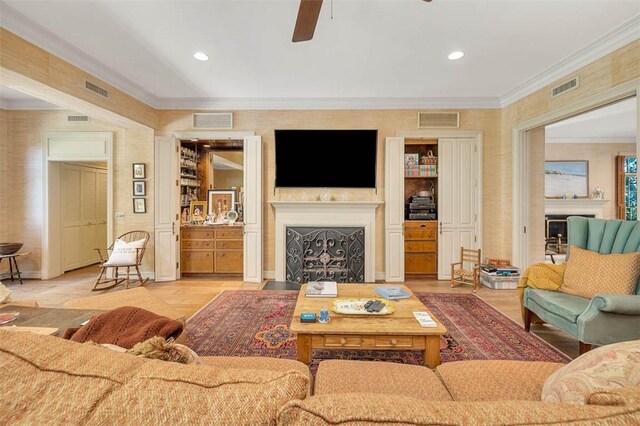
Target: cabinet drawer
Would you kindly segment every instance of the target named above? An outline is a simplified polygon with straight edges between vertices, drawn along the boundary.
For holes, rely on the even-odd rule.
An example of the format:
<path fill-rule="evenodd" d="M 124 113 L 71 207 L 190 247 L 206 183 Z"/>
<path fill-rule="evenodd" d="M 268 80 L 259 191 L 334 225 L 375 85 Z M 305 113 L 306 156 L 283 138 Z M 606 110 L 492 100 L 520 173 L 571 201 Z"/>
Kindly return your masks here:
<path fill-rule="evenodd" d="M 241 240 L 217 240 L 216 243 L 216 249 L 240 249 L 240 251 L 243 247 L 243 241 Z"/>
<path fill-rule="evenodd" d="M 361 347 L 363 344 L 363 340 L 361 336 L 353 336 L 343 335 L 345 336 L 337 335 L 325 335 L 324 338 L 324 347 Z"/>
<path fill-rule="evenodd" d="M 410 228 L 428 229 L 437 230 L 438 224 L 436 221 L 423 221 L 411 220 L 413 221 L 408 221 L 404 222 L 404 224 L 405 228 L 409 229 Z"/>
<path fill-rule="evenodd" d="M 405 239 L 422 240 L 436 240 L 437 233 L 436 229 L 422 228 L 406 228 L 404 233 Z"/>
<path fill-rule="evenodd" d="M 419 252 L 436 253 L 436 241 L 427 241 L 423 242 L 417 241 L 405 241 L 405 252 Z"/>
<path fill-rule="evenodd" d="M 182 249 L 213 249 L 214 247 L 214 241 L 212 240 L 206 241 L 208 240 L 184 240 L 181 245 Z"/>
<path fill-rule="evenodd" d="M 374 343 L 375 347 L 401 348 L 413 348 L 413 336 L 375 336 L 375 340 Z"/>
<path fill-rule="evenodd" d="M 422 253 L 405 253 L 405 274 L 435 274 L 437 271 L 437 259 L 436 254 Z"/>
<path fill-rule="evenodd" d="M 183 229 L 181 233 L 183 240 L 192 239 L 214 239 L 214 234 L 213 230 L 203 229 Z"/>
<path fill-rule="evenodd" d="M 216 229 L 215 231 L 216 239 L 242 239 L 243 237 L 243 229 L 241 228 L 233 228 L 229 229 Z"/>
<path fill-rule="evenodd" d="M 217 250 L 215 253 L 215 273 L 243 273 L 243 254 L 242 250 Z"/>
<path fill-rule="evenodd" d="M 213 251 L 190 251 L 182 251 L 181 258 L 181 271 L 187 273 L 213 273 L 214 269 L 213 268 L 214 264 Z"/>

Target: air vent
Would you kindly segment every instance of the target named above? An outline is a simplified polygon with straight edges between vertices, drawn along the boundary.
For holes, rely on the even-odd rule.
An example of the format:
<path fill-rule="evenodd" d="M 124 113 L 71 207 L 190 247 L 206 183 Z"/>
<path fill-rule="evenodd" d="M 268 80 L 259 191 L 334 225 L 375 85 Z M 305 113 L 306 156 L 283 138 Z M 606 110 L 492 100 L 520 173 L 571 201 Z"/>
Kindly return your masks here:
<path fill-rule="evenodd" d="M 577 76 L 553 88 L 552 89 L 551 98 L 555 97 L 559 95 L 575 89 L 579 87 L 579 80 L 578 76 Z"/>
<path fill-rule="evenodd" d="M 459 128 L 459 112 L 418 112 L 418 128 Z"/>
<path fill-rule="evenodd" d="M 89 116 L 83 115 L 68 115 L 67 118 L 67 122 L 72 123 L 81 123 L 79 122 L 85 123 L 90 121 Z"/>
<path fill-rule="evenodd" d="M 110 97 L 109 96 L 109 91 L 97 85 L 86 80 L 85 81 L 85 87 L 86 89 L 106 98 Z"/>
<path fill-rule="evenodd" d="M 233 115 L 230 111 L 229 113 L 193 113 L 193 128 L 220 129 L 233 129 Z"/>

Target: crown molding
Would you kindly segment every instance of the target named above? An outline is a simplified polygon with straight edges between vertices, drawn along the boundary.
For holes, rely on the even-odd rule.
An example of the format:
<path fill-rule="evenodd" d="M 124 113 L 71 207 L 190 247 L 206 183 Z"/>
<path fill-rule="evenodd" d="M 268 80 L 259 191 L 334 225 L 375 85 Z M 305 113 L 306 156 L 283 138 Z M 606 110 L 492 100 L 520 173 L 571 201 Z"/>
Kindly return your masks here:
<path fill-rule="evenodd" d="M 625 23 L 612 30 L 593 42 L 588 44 L 572 54 L 556 63 L 544 71 L 511 90 L 500 97 L 501 108 L 503 108 L 560 79 L 575 71 L 640 38 L 640 15 L 639 13 Z"/>
<path fill-rule="evenodd" d="M 471 97 L 467 98 L 180 98 L 160 99 L 155 108 L 166 110 L 174 109 L 179 110 L 208 109 L 216 110 L 220 109 L 229 110 L 290 110 L 329 109 L 450 109 L 489 109 L 500 108 L 499 99 L 490 97 Z"/>
<path fill-rule="evenodd" d="M 7 30 L 68 62 L 84 71 L 89 73 L 127 94 L 151 106 L 158 102 L 158 98 L 154 95 L 114 70 L 110 69 L 107 65 L 97 60 L 78 48 L 4 3 L 0 0 L 0 7 L 2 18 L 0 25 Z"/>
<path fill-rule="evenodd" d="M 636 137 L 613 137 L 611 138 L 549 138 L 545 140 L 545 143 L 550 144 L 636 144 Z"/>
<path fill-rule="evenodd" d="M 5 98 L 0 100 L 0 109 L 9 110 L 63 110 L 64 108 L 58 106 L 39 99 L 34 98 L 26 99 L 13 99 Z"/>

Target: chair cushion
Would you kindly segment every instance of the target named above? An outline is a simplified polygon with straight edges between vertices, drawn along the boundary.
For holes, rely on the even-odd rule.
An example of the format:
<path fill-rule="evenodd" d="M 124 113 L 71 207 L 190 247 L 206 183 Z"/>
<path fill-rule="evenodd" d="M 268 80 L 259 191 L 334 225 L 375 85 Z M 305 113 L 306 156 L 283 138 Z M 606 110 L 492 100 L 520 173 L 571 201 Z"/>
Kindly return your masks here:
<path fill-rule="evenodd" d="M 581 297 L 554 291 L 540 290 L 539 289 L 527 288 L 526 293 L 526 297 L 544 309 L 556 315 L 561 317 L 567 321 L 575 324 L 577 321 L 577 317 L 585 311 L 589 303 L 589 300 Z M 528 300 L 526 305 L 529 306 Z"/>
<path fill-rule="evenodd" d="M 543 386 L 541 396 L 542 401 L 554 403 L 587 404 L 597 402 L 598 398 L 590 399 L 591 394 L 628 387 L 640 386 L 640 340 L 607 345 L 587 352 L 553 373 L 548 377 Z"/>
<path fill-rule="evenodd" d="M 435 373 L 426 367 L 385 362 L 341 360 L 325 360 L 320 363 L 316 376 L 314 388 L 314 395 L 357 393 L 373 393 L 389 395 L 402 395 L 428 401 L 452 401 L 449 393 Z"/>
<path fill-rule="evenodd" d="M 444 363 L 436 368 L 437 373 L 455 401 L 482 401 L 523 400 L 540 401 L 542 387 L 549 375 L 565 365 L 560 363 L 505 360 L 474 360 Z"/>
<path fill-rule="evenodd" d="M 571 246 L 569 258 L 564 275 L 564 280 L 560 290 L 562 292 L 591 299 L 595 294 L 633 294 L 640 275 L 640 252 L 621 254 L 601 254 L 580 248 L 576 246 Z"/>
<path fill-rule="evenodd" d="M 107 262 L 104 263 L 104 266 L 131 266 L 136 264 L 138 249 L 144 248 L 145 239 L 138 240 L 127 243 L 126 241 L 117 238 L 114 243 L 112 252 Z"/>

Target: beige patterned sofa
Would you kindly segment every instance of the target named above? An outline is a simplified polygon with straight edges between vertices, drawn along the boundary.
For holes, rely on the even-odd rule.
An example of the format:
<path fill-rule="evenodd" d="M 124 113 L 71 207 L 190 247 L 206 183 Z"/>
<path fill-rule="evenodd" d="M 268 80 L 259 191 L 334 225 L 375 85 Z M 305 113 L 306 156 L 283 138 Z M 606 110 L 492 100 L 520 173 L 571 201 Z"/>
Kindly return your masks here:
<path fill-rule="evenodd" d="M 310 378 L 308 367 L 296 361 L 264 358 L 200 357 L 204 365 L 183 364 L 139 358 L 87 344 L 81 344 L 54 337 L 4 331 L 0 327 L 0 424 L 22 425 L 45 424 L 84 425 L 171 425 L 179 424 L 236 425 L 348 425 L 383 424 L 389 425 L 546 424 L 640 425 L 640 387 L 629 387 L 611 391 L 599 391 L 589 396 L 589 405 L 541 402 L 541 388 L 548 377 L 561 371 L 562 364 L 512 361 L 468 361 L 443 364 L 434 372 L 424 367 L 389 363 L 333 360 L 322 362 L 316 376 L 313 396 L 309 396 Z M 630 360 L 634 355 L 626 352 L 620 356 Z M 587 354 L 598 354 L 599 348 Z"/>

